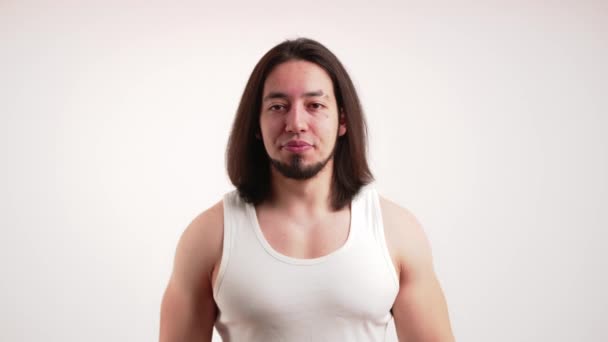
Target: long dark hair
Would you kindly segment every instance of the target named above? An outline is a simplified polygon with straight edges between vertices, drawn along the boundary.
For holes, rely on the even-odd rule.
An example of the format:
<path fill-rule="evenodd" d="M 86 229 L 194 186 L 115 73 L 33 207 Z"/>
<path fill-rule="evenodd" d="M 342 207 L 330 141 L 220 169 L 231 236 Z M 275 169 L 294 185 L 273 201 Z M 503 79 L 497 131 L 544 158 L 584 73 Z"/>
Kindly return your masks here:
<path fill-rule="evenodd" d="M 331 192 L 331 204 L 334 209 L 340 209 L 349 204 L 361 187 L 371 182 L 373 178 L 366 159 L 367 145 L 367 128 L 363 111 L 353 83 L 343 65 L 331 51 L 317 41 L 305 38 L 284 41 L 267 52 L 256 65 L 245 87 L 233 124 L 228 143 L 226 154 L 226 167 L 230 179 L 237 189 L 239 194 L 248 203 L 259 204 L 270 196 L 270 161 L 262 141 L 256 138 L 256 133 L 260 132 L 259 122 L 264 83 L 271 71 L 278 65 L 291 60 L 302 60 L 314 63 L 326 71 L 332 81 L 339 111 L 344 114 L 347 130 L 346 134 L 338 138 L 335 148 Z"/>

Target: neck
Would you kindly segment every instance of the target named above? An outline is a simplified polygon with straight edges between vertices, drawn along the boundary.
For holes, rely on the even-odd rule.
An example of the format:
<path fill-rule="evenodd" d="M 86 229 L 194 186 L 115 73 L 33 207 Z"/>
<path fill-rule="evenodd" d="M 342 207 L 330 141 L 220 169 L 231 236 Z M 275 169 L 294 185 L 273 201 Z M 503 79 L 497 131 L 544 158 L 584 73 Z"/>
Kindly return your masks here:
<path fill-rule="evenodd" d="M 271 189 L 272 195 L 268 204 L 274 207 L 283 209 L 289 212 L 316 216 L 325 214 L 334 211 L 331 204 L 331 186 L 333 166 L 333 160 L 330 160 L 320 172 L 312 178 L 305 180 L 298 180 L 287 178 L 277 171 L 271 165 Z"/>

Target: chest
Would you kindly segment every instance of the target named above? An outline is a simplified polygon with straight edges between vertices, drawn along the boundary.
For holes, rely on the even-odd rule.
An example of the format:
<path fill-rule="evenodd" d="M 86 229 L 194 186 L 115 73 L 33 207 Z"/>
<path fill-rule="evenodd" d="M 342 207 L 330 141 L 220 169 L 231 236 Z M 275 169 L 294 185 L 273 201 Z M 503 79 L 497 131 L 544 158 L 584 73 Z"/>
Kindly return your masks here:
<path fill-rule="evenodd" d="M 233 255 L 232 268 L 224 280 L 224 291 L 218 303 L 221 313 L 221 321 L 244 322 L 284 322 L 287 327 L 295 322 L 312 322 L 321 317 L 378 322 L 384 321 L 394 302 L 398 290 L 389 274 L 386 261 L 378 251 L 357 237 L 351 241 L 348 249 L 339 251 L 318 263 L 299 265 L 277 261 L 260 250 L 245 254 L 237 253 Z"/>
<path fill-rule="evenodd" d="M 274 250 L 284 255 L 295 258 L 303 258 L 308 259 L 317 258 L 329 254 L 343 246 L 347 240 L 350 232 L 351 220 L 350 209 L 340 212 L 318 219 L 311 218 L 307 219 L 294 219 L 289 217 L 284 214 L 263 210 L 258 210 L 257 216 L 259 227 L 265 239 Z"/>
<path fill-rule="evenodd" d="M 386 321 L 398 290 L 383 248 L 379 244 L 377 238 L 377 226 L 371 223 L 361 209 L 350 211 L 339 212 L 322 220 L 303 220 L 293 219 L 267 211 L 249 208 L 244 216 L 227 229 L 235 233 L 223 279 L 215 298 L 220 312 L 219 321 L 231 325 L 244 325 L 264 322 L 285 323 L 281 329 L 294 326 L 294 322 L 316 322 L 319 318 L 323 321 L 330 319 L 354 322 L 374 322 L 383 325 Z"/>

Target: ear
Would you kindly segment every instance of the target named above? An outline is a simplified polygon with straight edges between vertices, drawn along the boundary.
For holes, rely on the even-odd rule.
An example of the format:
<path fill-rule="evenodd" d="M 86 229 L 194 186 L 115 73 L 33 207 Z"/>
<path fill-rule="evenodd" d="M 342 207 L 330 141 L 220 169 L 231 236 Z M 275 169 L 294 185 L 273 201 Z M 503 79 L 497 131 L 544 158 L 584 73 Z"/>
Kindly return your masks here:
<path fill-rule="evenodd" d="M 347 131 L 346 121 L 345 114 L 343 110 L 341 110 L 340 113 L 339 120 L 338 135 L 341 136 L 345 135 Z"/>

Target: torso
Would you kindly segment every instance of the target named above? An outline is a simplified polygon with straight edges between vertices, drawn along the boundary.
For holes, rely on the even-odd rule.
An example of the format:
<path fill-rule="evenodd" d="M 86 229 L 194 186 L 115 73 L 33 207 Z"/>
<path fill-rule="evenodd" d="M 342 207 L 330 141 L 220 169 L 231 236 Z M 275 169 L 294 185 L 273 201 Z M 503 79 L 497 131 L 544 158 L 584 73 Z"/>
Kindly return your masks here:
<path fill-rule="evenodd" d="M 258 214 L 258 221 L 265 238 L 276 251 L 287 256 L 295 258 L 317 258 L 329 254 L 335 250 L 339 249 L 345 242 L 349 234 L 350 220 L 350 209 L 348 208 L 332 213 L 321 219 L 316 219 L 304 218 L 299 220 L 291 218 L 279 211 L 259 206 L 256 210 Z"/>
<path fill-rule="evenodd" d="M 256 210 L 260 227 L 266 239 L 273 249 L 284 255 L 295 258 L 305 258 L 309 259 L 316 258 L 329 254 L 338 249 L 345 243 L 348 237 L 350 228 L 350 208 L 348 207 L 330 214 L 317 222 L 310 220 L 306 220 L 296 223 L 283 213 L 259 205 Z M 399 279 L 400 271 L 400 260 L 398 246 L 390 243 L 397 228 L 394 221 L 387 217 L 391 212 L 390 207 L 395 206 L 381 197 L 380 201 L 383 214 L 384 226 L 388 249 Z M 219 257 L 213 268 L 211 276 L 212 288 L 214 288 L 221 259 Z M 292 222 L 287 225 L 283 222 Z"/>

